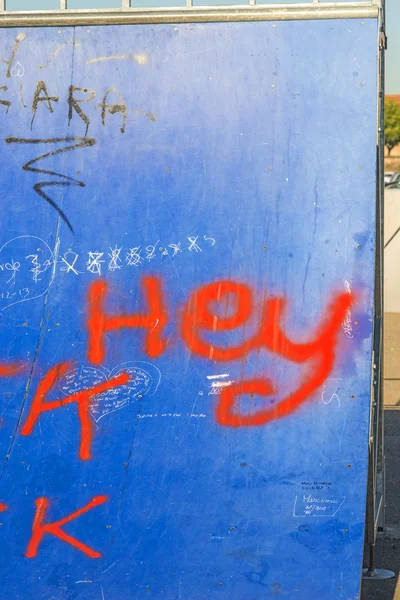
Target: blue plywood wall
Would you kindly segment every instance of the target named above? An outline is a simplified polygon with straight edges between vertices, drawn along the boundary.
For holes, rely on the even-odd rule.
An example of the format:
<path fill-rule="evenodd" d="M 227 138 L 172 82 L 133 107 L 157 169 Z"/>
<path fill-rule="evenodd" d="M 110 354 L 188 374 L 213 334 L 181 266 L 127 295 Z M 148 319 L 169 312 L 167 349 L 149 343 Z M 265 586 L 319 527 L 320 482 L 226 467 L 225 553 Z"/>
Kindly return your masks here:
<path fill-rule="evenodd" d="M 354 599 L 358 597 L 363 541 L 370 398 L 374 252 L 376 96 L 376 20 L 349 20 L 14 29 L 1 31 L 1 231 L 0 254 L 1 310 L 0 446 L 1 596 L 5 598 L 138 600 L 152 597 L 170 600 L 289 598 L 303 600 Z"/>

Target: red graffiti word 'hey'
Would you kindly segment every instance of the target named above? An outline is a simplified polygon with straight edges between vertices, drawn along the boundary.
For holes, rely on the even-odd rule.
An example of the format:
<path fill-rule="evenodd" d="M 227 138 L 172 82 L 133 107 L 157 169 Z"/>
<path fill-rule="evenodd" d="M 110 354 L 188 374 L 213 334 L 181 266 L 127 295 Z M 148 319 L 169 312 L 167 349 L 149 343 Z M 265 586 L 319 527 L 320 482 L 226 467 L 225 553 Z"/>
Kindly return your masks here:
<path fill-rule="evenodd" d="M 8 506 L 5 503 L 1 502 L 0 503 L 0 512 L 4 512 L 4 511 L 8 510 Z"/>
<path fill-rule="evenodd" d="M 130 378 L 128 373 L 122 373 L 108 381 L 99 384 L 93 387 L 53 401 L 45 401 L 48 394 L 55 386 L 61 377 L 67 373 L 73 365 L 70 363 L 61 363 L 51 369 L 40 382 L 35 395 L 27 418 L 21 429 L 21 434 L 25 436 L 30 435 L 41 413 L 60 408 L 69 404 L 76 403 L 78 408 L 78 415 L 81 425 L 81 438 L 79 455 L 82 460 L 87 460 L 91 458 L 91 445 L 93 433 L 93 427 L 89 411 L 91 400 L 94 396 L 108 390 L 122 385 L 128 382 Z"/>
<path fill-rule="evenodd" d="M 281 322 L 286 302 L 284 298 L 273 298 L 265 300 L 261 307 L 261 319 L 256 333 L 237 345 L 218 345 L 205 339 L 201 334 L 232 331 L 247 324 L 254 311 L 253 295 L 250 286 L 229 280 L 222 280 L 201 287 L 193 292 L 182 311 L 180 332 L 183 340 L 192 354 L 214 361 L 231 361 L 245 358 L 250 352 L 264 349 L 295 363 L 309 363 L 308 371 L 299 388 L 267 409 L 260 410 L 253 414 L 244 415 L 234 407 L 240 395 L 248 394 L 266 397 L 276 393 L 273 386 L 266 378 L 257 378 L 237 383 L 222 390 L 216 410 L 216 417 L 219 424 L 233 427 L 262 425 L 268 422 L 288 415 L 296 409 L 322 385 L 333 369 L 338 335 L 340 328 L 353 301 L 353 296 L 347 292 L 336 296 L 327 310 L 327 315 L 309 342 L 297 343 L 289 339 L 282 330 Z M 158 357 L 166 348 L 166 342 L 162 337 L 162 332 L 168 321 L 167 310 L 164 306 L 161 283 L 158 277 L 142 277 L 142 284 L 148 306 L 148 312 L 129 315 L 108 315 L 104 308 L 107 286 L 103 280 L 90 285 L 88 298 L 89 310 L 87 323 L 89 336 L 88 359 L 97 365 L 105 358 L 104 333 L 128 327 L 146 329 L 145 350 L 149 356 Z M 222 316 L 222 309 L 228 303 L 235 305 L 233 314 Z"/>
<path fill-rule="evenodd" d="M 39 546 L 45 534 L 50 534 L 54 536 L 76 548 L 91 558 L 99 558 L 101 554 L 62 530 L 62 527 L 66 524 L 95 507 L 105 503 L 109 498 L 104 495 L 100 495 L 93 498 L 88 504 L 65 517 L 57 521 L 50 523 L 43 524 L 50 503 L 48 499 L 44 497 L 40 497 L 35 500 L 36 510 L 32 528 L 32 535 L 27 547 L 25 554 L 26 558 L 32 558 L 36 557 Z"/>
<path fill-rule="evenodd" d="M 90 285 L 88 296 L 89 313 L 87 324 L 89 337 L 88 350 L 88 360 L 94 364 L 101 364 L 105 358 L 104 335 L 108 332 L 128 328 L 143 328 L 147 330 L 145 341 L 145 351 L 151 357 L 158 357 L 166 349 L 166 341 L 162 337 L 163 329 L 167 322 L 167 310 L 159 278 L 151 276 L 144 276 L 141 281 L 148 307 L 148 313 L 110 315 L 106 313 L 104 306 L 105 298 L 108 289 L 107 284 L 104 280 L 100 280 Z"/>

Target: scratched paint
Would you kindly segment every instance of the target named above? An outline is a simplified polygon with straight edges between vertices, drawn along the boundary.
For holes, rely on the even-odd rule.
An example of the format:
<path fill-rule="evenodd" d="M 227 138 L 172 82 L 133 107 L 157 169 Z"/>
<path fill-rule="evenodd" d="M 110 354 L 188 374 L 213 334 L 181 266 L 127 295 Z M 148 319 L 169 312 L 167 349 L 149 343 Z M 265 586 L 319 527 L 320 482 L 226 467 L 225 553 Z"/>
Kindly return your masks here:
<path fill-rule="evenodd" d="M 375 211 L 376 21 L 329 21 L 196 24 L 3 30 L 0 45 L 0 81 L 2 228 L 0 243 L 0 524 L 3 595 L 8 598 L 138 598 L 268 598 L 356 598 L 362 557 L 370 397 Z"/>

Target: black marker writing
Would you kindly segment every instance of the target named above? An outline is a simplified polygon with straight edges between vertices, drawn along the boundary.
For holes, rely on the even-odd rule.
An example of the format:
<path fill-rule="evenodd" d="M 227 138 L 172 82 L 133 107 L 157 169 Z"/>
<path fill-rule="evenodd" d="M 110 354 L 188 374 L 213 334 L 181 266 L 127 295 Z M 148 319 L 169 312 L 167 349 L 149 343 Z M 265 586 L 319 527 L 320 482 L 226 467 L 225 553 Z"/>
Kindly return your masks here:
<path fill-rule="evenodd" d="M 48 109 L 52 114 L 54 111 L 51 102 L 58 102 L 59 98 L 56 96 L 49 96 L 47 90 L 46 86 L 44 81 L 39 81 L 36 87 L 33 98 L 32 107 L 32 117 L 30 129 L 32 130 L 32 128 L 39 102 L 47 102 Z M 45 95 L 40 95 L 43 93 Z"/>
<path fill-rule="evenodd" d="M 23 166 L 23 170 L 38 173 L 59 177 L 65 181 L 52 181 L 38 182 L 33 186 L 36 193 L 50 204 L 57 212 L 72 232 L 73 230 L 71 223 L 63 211 L 57 204 L 44 190 L 46 187 L 74 185 L 84 187 L 85 183 L 60 173 L 54 171 L 32 167 L 36 163 L 59 154 L 80 148 L 93 146 L 96 143 L 94 138 L 78 137 L 52 138 L 46 139 L 30 139 L 10 137 L 5 140 L 7 144 L 15 143 L 20 144 L 65 143 L 70 144 L 54 150 L 53 150 L 28 161 Z"/>
<path fill-rule="evenodd" d="M 86 126 L 85 136 L 87 134 L 90 123 L 90 120 L 87 116 L 83 111 L 79 105 L 81 103 L 86 103 L 91 101 L 95 99 L 96 95 L 95 91 L 87 88 L 82 88 L 72 85 L 69 87 L 68 104 L 69 108 L 68 113 L 68 125 L 69 125 L 73 115 L 73 111 L 74 109 L 79 116 L 84 122 Z M 81 91 L 89 94 L 89 98 L 78 99 L 74 97 L 74 92 Z"/>
<path fill-rule="evenodd" d="M 126 123 L 127 119 L 127 107 L 122 97 L 115 88 L 109 88 L 105 93 L 102 103 L 98 106 L 101 107 L 102 124 L 105 125 L 107 111 L 111 115 L 119 113 L 123 114 L 123 123 L 121 129 L 120 128 L 121 134 L 125 132 Z M 119 103 L 107 103 L 108 95 L 113 92 L 118 98 Z"/>

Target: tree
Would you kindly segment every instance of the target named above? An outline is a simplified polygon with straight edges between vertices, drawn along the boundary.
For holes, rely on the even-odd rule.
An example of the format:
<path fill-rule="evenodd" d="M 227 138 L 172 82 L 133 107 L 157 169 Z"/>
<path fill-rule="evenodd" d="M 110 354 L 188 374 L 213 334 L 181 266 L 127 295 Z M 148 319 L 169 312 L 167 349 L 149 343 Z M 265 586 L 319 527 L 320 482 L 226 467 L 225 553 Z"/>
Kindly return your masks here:
<path fill-rule="evenodd" d="M 388 99 L 389 100 L 385 100 L 385 144 L 388 150 L 389 157 L 391 151 L 400 141 L 400 104 L 392 100 Z"/>

